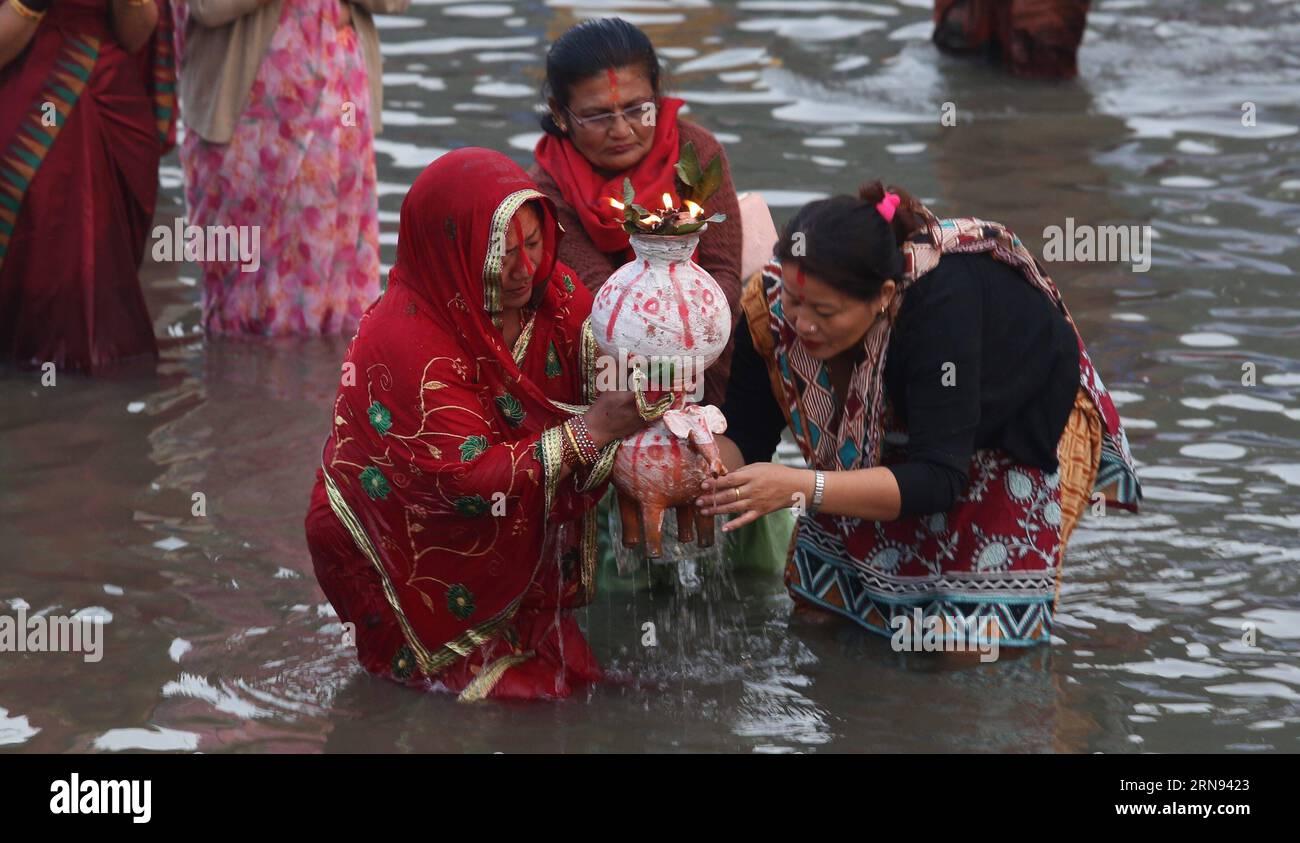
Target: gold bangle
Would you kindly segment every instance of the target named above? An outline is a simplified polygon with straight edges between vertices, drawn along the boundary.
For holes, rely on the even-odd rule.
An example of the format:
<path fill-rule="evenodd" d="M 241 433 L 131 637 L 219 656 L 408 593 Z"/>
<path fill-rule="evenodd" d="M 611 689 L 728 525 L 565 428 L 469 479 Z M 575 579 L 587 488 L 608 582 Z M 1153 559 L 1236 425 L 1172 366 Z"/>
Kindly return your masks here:
<path fill-rule="evenodd" d="M 580 464 L 584 467 L 590 465 L 582 450 L 578 445 L 576 437 L 567 420 L 563 425 L 563 430 Z"/>
<path fill-rule="evenodd" d="M 19 0 L 8 0 L 16 12 L 22 17 L 39 22 L 45 16 L 45 12 L 38 12 L 31 9 L 26 6 Z"/>

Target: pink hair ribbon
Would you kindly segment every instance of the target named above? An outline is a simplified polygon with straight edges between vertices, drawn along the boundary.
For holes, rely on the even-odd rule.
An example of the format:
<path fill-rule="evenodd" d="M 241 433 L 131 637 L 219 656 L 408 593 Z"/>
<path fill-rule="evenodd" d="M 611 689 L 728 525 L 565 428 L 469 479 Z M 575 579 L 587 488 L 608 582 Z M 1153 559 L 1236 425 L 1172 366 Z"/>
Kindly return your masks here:
<path fill-rule="evenodd" d="M 901 201 L 899 195 L 894 193 L 886 192 L 883 197 L 875 206 L 876 209 L 885 220 L 887 222 L 891 222 Z"/>

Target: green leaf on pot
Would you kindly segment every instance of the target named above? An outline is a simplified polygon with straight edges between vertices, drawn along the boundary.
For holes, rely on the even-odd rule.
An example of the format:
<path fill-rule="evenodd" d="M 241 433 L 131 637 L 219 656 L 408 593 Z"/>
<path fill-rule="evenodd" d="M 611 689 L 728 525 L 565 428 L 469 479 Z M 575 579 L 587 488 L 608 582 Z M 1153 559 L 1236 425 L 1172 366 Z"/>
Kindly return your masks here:
<path fill-rule="evenodd" d="M 686 234 L 695 232 L 701 229 L 705 223 L 704 221 L 698 221 L 694 222 L 686 223 L 677 226 L 673 233 L 678 234 Z"/>
<path fill-rule="evenodd" d="M 625 205 L 630 205 L 634 202 L 635 194 L 630 178 L 625 178 L 623 185 L 623 201 Z"/>
<path fill-rule="evenodd" d="M 680 180 L 689 188 L 694 189 L 702 175 L 697 152 L 692 141 L 688 141 L 680 150 L 678 162 L 675 166 L 675 170 Z"/>
<path fill-rule="evenodd" d="M 726 221 L 727 218 L 725 214 L 721 213 L 716 213 L 702 222 L 706 223 L 720 223 Z"/>
<path fill-rule="evenodd" d="M 703 205 L 720 188 L 723 178 L 723 171 L 721 155 L 714 157 L 708 164 L 694 188 L 693 202 Z"/>

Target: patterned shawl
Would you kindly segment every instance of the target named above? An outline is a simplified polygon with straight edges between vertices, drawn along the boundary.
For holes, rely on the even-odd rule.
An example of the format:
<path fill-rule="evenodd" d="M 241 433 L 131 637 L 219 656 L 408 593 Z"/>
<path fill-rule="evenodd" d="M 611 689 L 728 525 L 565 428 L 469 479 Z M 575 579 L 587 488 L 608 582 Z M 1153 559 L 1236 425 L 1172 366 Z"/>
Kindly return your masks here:
<path fill-rule="evenodd" d="M 824 470 L 845 470 L 878 466 L 884 432 L 885 399 L 884 374 L 888 345 L 895 321 L 909 287 L 937 266 L 943 254 L 985 252 L 1018 270 L 1025 280 L 1051 299 L 1075 331 L 1080 353 L 1080 382 L 1102 415 L 1104 426 L 1102 461 L 1094 489 L 1118 507 L 1136 512 L 1141 494 L 1128 443 L 1115 406 L 1090 359 L 1076 325 L 1053 282 L 1017 236 L 1002 224 L 971 218 L 938 220 L 924 207 L 916 209 L 926 223 L 903 247 L 905 272 L 885 318 L 874 323 L 863 339 L 865 355 L 852 374 L 844 409 L 834 430 L 830 429 L 836 406 L 827 366 L 806 351 L 781 309 L 781 265 L 776 259 L 767 265 L 763 277 L 770 330 L 785 409 L 797 444 L 811 465 Z"/>

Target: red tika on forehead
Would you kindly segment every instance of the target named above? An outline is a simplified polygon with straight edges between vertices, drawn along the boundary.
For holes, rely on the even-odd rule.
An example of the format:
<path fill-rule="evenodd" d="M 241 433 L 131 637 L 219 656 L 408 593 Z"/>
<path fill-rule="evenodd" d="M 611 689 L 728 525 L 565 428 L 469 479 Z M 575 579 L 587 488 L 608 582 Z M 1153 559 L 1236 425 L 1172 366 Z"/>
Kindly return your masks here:
<path fill-rule="evenodd" d="M 805 289 L 806 282 L 803 269 L 801 264 L 796 264 L 796 286 L 802 296 Z"/>
<path fill-rule="evenodd" d="M 528 255 L 520 217 L 517 213 L 512 220 L 512 224 L 517 240 L 517 246 L 523 267 L 530 276 L 535 272 L 536 267 L 531 261 Z"/>
<path fill-rule="evenodd" d="M 612 99 L 610 106 L 611 110 L 616 110 L 621 106 L 616 71 L 612 68 L 606 68 L 606 76 L 609 86 Z"/>

